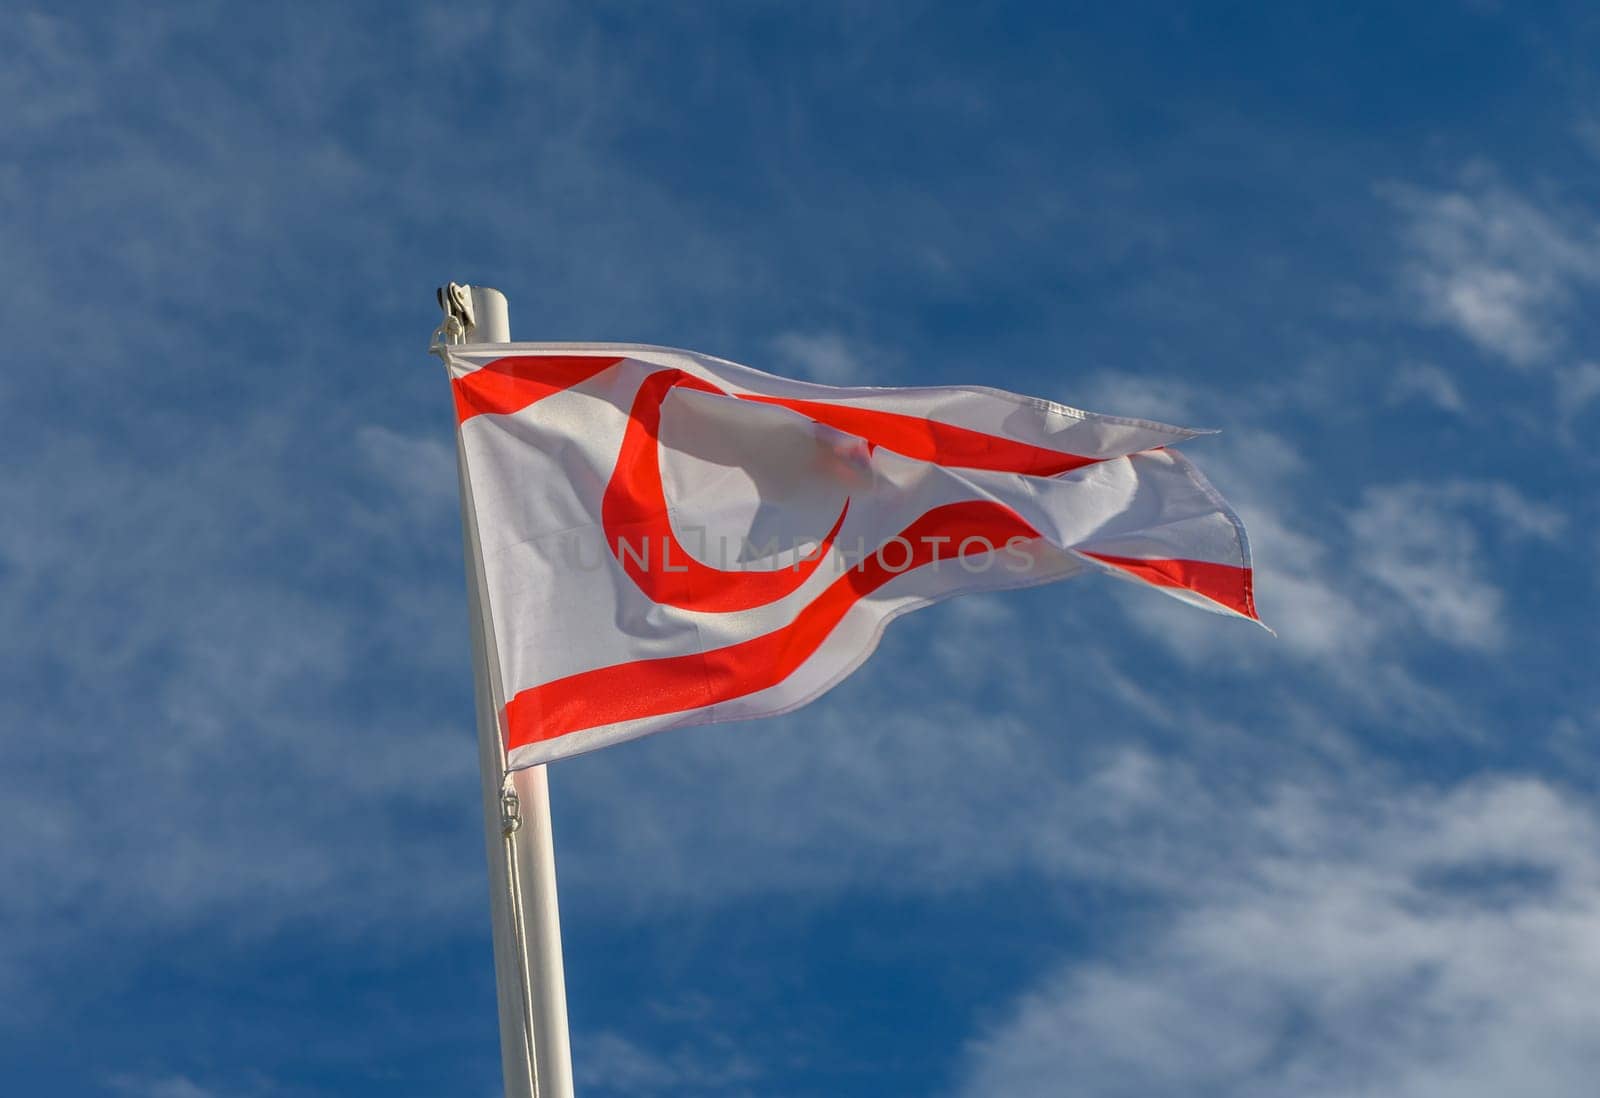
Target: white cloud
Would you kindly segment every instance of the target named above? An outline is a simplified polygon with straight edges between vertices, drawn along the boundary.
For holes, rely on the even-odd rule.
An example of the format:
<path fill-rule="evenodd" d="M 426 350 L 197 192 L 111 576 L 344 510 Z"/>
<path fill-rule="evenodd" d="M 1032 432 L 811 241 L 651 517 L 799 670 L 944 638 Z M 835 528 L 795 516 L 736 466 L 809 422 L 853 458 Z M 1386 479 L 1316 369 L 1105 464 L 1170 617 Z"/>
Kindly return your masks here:
<path fill-rule="evenodd" d="M 1501 641 L 1503 591 L 1483 575 L 1478 537 L 1472 525 L 1455 511 L 1437 506 L 1423 486 L 1406 485 L 1367 491 L 1362 506 L 1351 516 L 1356 567 L 1392 594 L 1426 632 L 1438 640 L 1465 647 L 1493 648 Z"/>
<path fill-rule="evenodd" d="M 327 426 L 349 402 L 410 401 L 399 383 L 362 386 L 426 336 L 426 294 L 403 284 L 441 254 L 542 280 L 512 308 L 581 334 L 625 322 L 633 332 L 711 330 L 732 303 L 769 300 L 777 267 L 836 272 L 835 242 L 808 259 L 720 229 L 715 208 L 606 158 L 652 111 L 623 43 L 437 7 L 446 34 L 399 32 L 418 54 L 341 52 L 339 33 L 314 35 L 243 82 L 221 68 L 174 68 L 166 55 L 189 40 L 145 16 L 102 34 L 113 50 L 30 16 L 9 87 L 24 87 L 9 122 L 47 135 L 105 109 L 68 156 L 25 178 L 0 167 L 0 192 L 18 198 L 4 232 L 16 266 L 40 272 L 7 298 L 14 331 L 69 312 L 97 320 L 58 331 L 52 365 L 79 370 L 126 412 L 108 423 L 85 407 L 48 426 L 52 440 L 0 486 L 6 662 L 49 661 L 49 704 L 0 699 L 8 726 L 30 730 L 0 773 L 0 880 L 0 921 L 24 928 L 0 947 L 0 959 L 77 955 L 113 910 L 123 931 L 228 925 L 241 932 L 317 918 L 323 938 L 400 929 L 482 928 L 481 843 L 470 723 L 369 708 L 382 685 L 437 672 L 442 680 L 401 696 L 418 703 L 465 683 L 461 586 L 448 445 L 373 425 L 333 454 L 285 439 L 295 418 Z M 1217 727 L 1184 691 L 1102 651 L 1011 659 L 1005 643 L 1048 615 L 1019 613 L 1022 597 L 952 604 L 943 641 L 909 642 L 872 665 L 873 686 L 771 725 L 693 730 L 561 767 L 556 776 L 566 899 L 608 919 L 664 902 L 711 906 L 760 892 L 827 900 L 848 889 L 894 892 L 968 888 L 1019 871 L 1057 882 L 1088 874 L 1167 892 L 1226 863 L 1238 802 L 1211 789 L 1183 759 L 1233 737 L 1247 757 L 1288 736 L 1270 717 L 1261 736 Z M 1380 632 L 1312 533 L 1326 529 L 1297 508 L 1275 530 L 1261 520 L 1266 595 L 1289 650 L 1313 659 L 1376 651 Z M 518 104 L 519 141 L 476 146 L 474 172 L 414 151 L 464 143 L 436 80 L 377 81 L 373 65 L 435 73 L 442 44 L 500 61 L 495 99 Z M 954 271 L 1010 266 L 990 227 L 939 234 L 949 196 L 893 192 L 862 198 L 891 217 L 883 238 L 920 239 Z M 775 351 L 808 376 L 837 383 L 884 381 L 881 354 L 828 329 L 780 336 Z M 615 1033 L 601 1045 L 617 1089 L 692 1086 L 738 1062 L 640 1050 Z M 1276 491 L 1300 490 L 1310 475 L 1302 447 L 1259 433 L 1228 444 Z M 1198 390 L 1172 385 L 1106 396 L 1104 411 L 1187 420 Z M 183 368 L 209 347 L 189 416 L 127 380 Z M 338 363 L 279 361 L 283 344 L 309 348 L 358 322 L 373 340 Z M 161 464 L 90 444 L 121 430 L 182 433 Z M 283 369 L 264 423 L 230 414 L 262 393 L 222 394 L 245 370 Z M 105 88 L 150 88 L 151 133 L 102 104 Z M 151 1098 L 201 1098 L 201 1084 L 173 1074 L 140 1083 Z M 363 462 L 383 481 L 378 490 L 315 491 Z M 1214 622 L 1190 615 L 1201 650 L 1227 649 Z M 1037 238 L 1038 210 L 1010 204 L 1021 231 Z M 1005 709 L 950 695 L 1005 690 Z M 1178 746 L 1164 762 L 1145 740 L 1159 733 Z M 344 599 L 362 571 L 388 578 Z M 1160 235 L 1133 209 L 1119 227 Z M 562 255 L 561 265 L 527 265 L 527 255 Z M 933 618 L 904 627 L 933 636 Z M 874 235 L 859 247 L 891 256 Z"/>
<path fill-rule="evenodd" d="M 839 333 L 830 331 L 812 332 L 788 331 L 773 339 L 773 348 L 789 367 L 810 380 L 825 384 L 843 386 L 885 384 L 882 362 L 874 363 L 871 354 L 863 361 L 859 344 L 854 345 Z"/>
<path fill-rule="evenodd" d="M 1154 420 L 1184 426 L 1195 426 L 1199 409 L 1207 403 L 1205 394 L 1194 385 L 1173 377 L 1156 377 L 1121 371 L 1101 371 L 1088 380 L 1081 397 L 1084 409 L 1102 414 Z"/>
<path fill-rule="evenodd" d="M 0 70 L 0 94 L 11 106 L 0 125 L 8 131 L 39 132 L 77 122 L 94 110 L 99 99 L 95 82 L 84 80 L 77 64 L 89 48 L 81 29 L 67 21 L 36 10 L 13 13 L 0 28 L 0 46 L 13 61 Z"/>
<path fill-rule="evenodd" d="M 174 1075 L 145 1078 L 126 1076 L 117 1076 L 108 1081 L 112 1089 L 131 1098 L 222 1098 L 221 1093 L 199 1085 L 184 1075 Z"/>
<path fill-rule="evenodd" d="M 1489 547 L 1531 539 L 1553 542 L 1567 526 L 1567 516 L 1557 507 L 1531 500 L 1506 480 L 1405 481 L 1368 488 L 1348 510 L 1321 494 L 1327 475 L 1300 447 L 1278 433 L 1247 425 L 1190 447 L 1213 478 L 1236 504 L 1250 535 L 1260 611 L 1283 645 L 1336 678 L 1371 684 L 1386 675 L 1404 692 L 1414 687 L 1393 679 L 1398 644 L 1418 633 L 1456 647 L 1490 651 L 1504 640 L 1505 592 L 1491 569 Z M 1144 598 L 1126 600 L 1133 617 L 1190 663 L 1225 659 L 1253 664 L 1274 658 L 1257 646 L 1222 647 L 1204 642 L 1216 624 Z"/>
<path fill-rule="evenodd" d="M 1539 781 L 1504 780 L 1470 785 L 1448 793 L 1325 800 L 1289 792 L 1255 818 L 1257 848 L 1224 873 L 1196 885 L 1197 903 L 1183 907 L 1166 925 L 1130 931 L 1118 959 L 1070 966 L 1034 989 L 969 1049 L 965 1094 L 1060 1095 L 1067 1079 L 1072 1093 L 1099 1098 L 1223 1093 L 1248 1098 L 1289 1094 L 1333 1098 L 1378 1094 L 1400 1098 L 1497 1098 L 1504 1094 L 1586 1097 L 1600 1063 L 1600 1005 L 1589 991 L 1600 978 L 1600 830 L 1590 810 Z"/>
<path fill-rule="evenodd" d="M 1329 515 L 1331 501 L 1319 500 L 1306 486 L 1320 482 L 1321 474 L 1297 445 L 1279 433 L 1246 424 L 1186 447 L 1236 507 L 1248 530 L 1256 576 L 1256 591 L 1261 618 L 1277 632 L 1279 645 L 1331 672 L 1364 662 L 1382 640 L 1383 623 L 1348 580 L 1348 570 L 1341 558 L 1335 515 Z M 1217 631 L 1219 623 L 1160 600 L 1125 598 L 1134 619 L 1169 646 L 1181 658 L 1191 662 L 1225 660 L 1254 663 L 1278 658 L 1258 645 L 1224 647 L 1206 640 Z"/>
<path fill-rule="evenodd" d="M 1482 349 L 1519 367 L 1545 360 L 1564 340 L 1563 322 L 1578 288 L 1600 278 L 1600 238 L 1593 223 L 1552 205 L 1541 205 L 1492 182 L 1479 182 L 1454 191 L 1434 192 L 1411 187 L 1389 187 L 1388 195 L 1404 216 L 1405 276 L 1429 322 L 1452 328 Z"/>
<path fill-rule="evenodd" d="M 1600 363 L 1584 362 L 1557 372 L 1557 393 L 1560 412 L 1570 420 L 1600 397 Z"/>
<path fill-rule="evenodd" d="M 20 928 L 0 944 L 0 1012 L 37 1006 L 38 998 L 14 993 L 30 966 L 112 917 L 123 933 L 171 932 L 215 916 L 243 935 L 268 932 L 290 922 L 320 921 L 334 937 L 422 919 L 477 915 L 482 890 L 476 768 L 468 715 L 395 713 L 380 695 L 351 699 L 349 681 L 380 666 L 422 677 L 452 667 L 466 681 L 459 587 L 370 599 L 363 577 L 408 523 L 398 499 L 350 483 L 323 494 L 285 470 L 284 455 L 301 444 L 285 420 L 267 417 L 188 439 L 183 467 L 154 474 L 93 442 L 63 432 L 28 454 L 17 475 L 0 481 L 0 506 L 14 519 L 0 526 L 0 619 L 13 624 L 0 638 L 0 663 L 15 670 L 0 698 L 4 723 L 29 730 L 0 769 L 0 880 L 0 919 Z M 457 542 L 447 531 L 421 559 L 451 559 Z M 357 445 L 337 460 L 355 465 Z"/>
<path fill-rule="evenodd" d="M 450 447 L 438 437 L 413 437 L 376 424 L 363 426 L 357 433 L 357 444 L 370 469 L 390 486 L 415 517 L 425 520 L 453 516 L 459 507 L 455 455 Z"/>
<path fill-rule="evenodd" d="M 1402 367 L 1395 373 L 1389 388 L 1388 401 L 1393 404 L 1415 401 L 1430 405 L 1439 410 L 1456 415 L 1464 415 L 1468 409 L 1467 402 L 1451 374 L 1438 366 L 1424 363 L 1413 363 Z"/>
<path fill-rule="evenodd" d="M 1320 660 L 1364 660 L 1381 640 L 1383 624 L 1371 605 L 1365 605 L 1342 578 L 1336 553 L 1315 539 L 1289 526 L 1290 516 L 1282 520 L 1267 512 L 1253 511 L 1245 516 L 1258 560 L 1257 590 L 1261 612 L 1284 644 L 1304 656 Z"/>
<path fill-rule="evenodd" d="M 1265 417 L 1323 411 L 1324 395 L 1279 391 L 1271 404 L 1235 397 L 1240 414 L 1225 433 L 1187 447 L 1240 512 L 1250 535 L 1261 618 L 1277 632 L 1277 639 L 1229 636 L 1225 626 L 1163 601 L 1126 593 L 1118 601 L 1133 622 L 1195 671 L 1252 673 L 1283 667 L 1286 655 L 1339 692 L 1339 703 L 1389 721 L 1472 735 L 1478 720 L 1452 693 L 1432 686 L 1417 666 L 1421 639 L 1477 652 L 1495 651 L 1507 638 L 1513 610 L 1495 565 L 1508 559 L 1503 550 L 1528 540 L 1556 541 L 1569 522 L 1562 510 L 1528 498 L 1506 480 L 1404 481 L 1370 488 L 1352 505 L 1340 502 L 1317 433 L 1300 440 L 1257 425 Z M 1124 384 L 1111 376 L 1098 385 L 1102 393 L 1184 392 L 1182 381 L 1170 387 L 1153 380 Z M 1343 431 L 1330 441 L 1341 448 L 1350 442 Z"/>
<path fill-rule="evenodd" d="M 1223 818 L 1181 763 L 1158 763 L 1128 741 L 1151 720 L 1178 722 L 1193 740 L 1205 741 L 1206 723 L 1182 708 L 1164 713 L 1159 699 L 1127 699 L 1139 689 L 1084 660 L 1067 677 L 1040 661 L 1031 665 L 1042 703 L 1009 698 L 1003 714 L 942 689 L 940 666 L 855 684 L 846 697 L 771 722 L 689 729 L 564 763 L 552 777 L 553 799 L 576 819 L 606 823 L 564 836 L 563 888 L 603 904 L 610 916 L 646 916 L 666 907 L 699 909 L 753 896 L 779 894 L 816 903 L 860 888 L 898 896 L 969 889 L 1018 872 L 1117 879 L 1129 887 L 1190 871 L 1148 844 L 1186 813 L 1190 824 Z M 923 653 L 908 648 L 900 658 L 917 662 Z"/>
<path fill-rule="evenodd" d="M 1565 526 L 1565 517 L 1556 509 L 1530 501 L 1508 483 L 1493 481 L 1453 481 L 1441 483 L 1409 482 L 1369 489 L 1349 518 L 1351 549 L 1356 570 L 1381 585 L 1414 624 L 1440 642 L 1468 648 L 1491 649 L 1502 643 L 1504 591 L 1488 574 L 1479 523 L 1472 520 L 1474 512 L 1488 518 L 1498 539 L 1532 537 L 1551 541 Z"/>
<path fill-rule="evenodd" d="M 758 1066 L 734 1049 L 722 1035 L 699 1031 L 695 1045 L 663 1053 L 647 1049 L 619 1033 L 609 1030 L 579 1037 L 575 1058 L 575 1084 L 585 1093 L 625 1096 L 657 1094 L 737 1093 L 761 1075 Z"/>

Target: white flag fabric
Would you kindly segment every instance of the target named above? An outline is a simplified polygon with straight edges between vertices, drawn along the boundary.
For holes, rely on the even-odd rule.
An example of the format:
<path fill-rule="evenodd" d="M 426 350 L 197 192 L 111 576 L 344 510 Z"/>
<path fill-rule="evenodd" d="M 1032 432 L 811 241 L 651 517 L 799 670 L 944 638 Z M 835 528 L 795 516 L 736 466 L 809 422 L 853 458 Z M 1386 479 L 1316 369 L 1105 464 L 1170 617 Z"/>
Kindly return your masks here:
<path fill-rule="evenodd" d="M 785 379 L 693 352 L 622 344 L 505 344 L 449 347 L 447 358 L 458 419 L 464 500 L 492 651 L 488 655 L 511 767 L 547 762 L 672 727 L 780 714 L 818 697 L 865 661 L 891 618 L 954 594 L 1033 585 L 1092 570 L 1138 581 L 1209 609 L 1255 619 L 1249 551 L 1242 524 L 1200 473 L 1171 447 L 1202 432 L 1098 414 L 980 387 L 840 388 Z"/>

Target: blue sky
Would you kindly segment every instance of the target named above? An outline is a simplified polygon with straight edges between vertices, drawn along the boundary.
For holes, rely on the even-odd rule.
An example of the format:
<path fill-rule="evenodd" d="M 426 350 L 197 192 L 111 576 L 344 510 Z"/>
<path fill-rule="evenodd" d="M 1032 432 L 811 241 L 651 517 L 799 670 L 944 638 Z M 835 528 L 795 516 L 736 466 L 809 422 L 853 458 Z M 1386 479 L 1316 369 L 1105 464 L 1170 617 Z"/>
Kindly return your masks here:
<path fill-rule="evenodd" d="M 8 1093 L 163 1098 L 495 1094 L 499 1072 L 448 391 L 425 346 L 443 279 L 501 286 L 517 337 L 674 344 L 821 381 L 991 384 L 1108 412 L 1223 428 L 1188 448 L 1251 523 L 1266 633 L 1094 580 L 955 601 L 899 623 L 866 668 L 820 703 L 778 721 L 676 731 L 552 769 L 574 1056 L 582 1095 L 1273 1096 L 1589 1096 L 1600 1061 L 1600 693 L 1591 656 L 1600 552 L 1590 435 L 1599 424 L 1600 18 L 1573 7 L 1481 3 L 1343 7 L 927 5 L 180 5 L 25 7 L 0 20 L 0 232 L 9 369 L 0 372 L 0 1068 Z"/>

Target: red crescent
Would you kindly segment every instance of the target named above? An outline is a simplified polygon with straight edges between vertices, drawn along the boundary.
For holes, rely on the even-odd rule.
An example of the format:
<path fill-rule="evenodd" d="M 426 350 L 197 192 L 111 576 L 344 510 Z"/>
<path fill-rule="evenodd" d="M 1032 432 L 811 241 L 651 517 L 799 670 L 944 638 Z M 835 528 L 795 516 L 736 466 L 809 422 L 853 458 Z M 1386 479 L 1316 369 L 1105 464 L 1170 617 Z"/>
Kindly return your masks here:
<path fill-rule="evenodd" d="M 602 500 L 602 523 L 608 548 L 642 592 L 657 603 L 695 611 L 728 612 L 750 609 L 778 601 L 803 585 L 827 556 L 849 509 L 848 499 L 827 535 L 812 553 L 792 567 L 768 571 L 721 570 L 693 559 L 677 538 L 670 521 L 659 460 L 659 434 L 662 402 L 674 388 L 728 395 L 718 387 L 679 370 L 667 369 L 648 376 L 634 399 L 617 461 Z"/>

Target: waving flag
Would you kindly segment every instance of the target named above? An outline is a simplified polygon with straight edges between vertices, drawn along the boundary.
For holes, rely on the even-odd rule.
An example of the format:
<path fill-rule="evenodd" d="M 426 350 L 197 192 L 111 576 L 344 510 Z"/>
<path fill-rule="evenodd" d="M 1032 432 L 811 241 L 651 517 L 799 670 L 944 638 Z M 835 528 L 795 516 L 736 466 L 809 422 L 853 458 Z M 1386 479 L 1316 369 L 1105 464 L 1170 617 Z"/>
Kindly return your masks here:
<path fill-rule="evenodd" d="M 1201 433 L 1141 420 L 1103 416 L 983 387 L 841 388 L 788 380 L 695 353 L 630 344 L 509 344 L 448 348 L 471 536 L 494 650 L 489 657 L 511 767 L 527 767 L 676 726 L 776 715 L 818 697 L 865 661 L 891 618 L 951 595 L 1037 584 L 1093 570 L 1141 582 L 1209 609 L 1255 618 L 1247 543 L 1239 520 L 1193 466 L 1170 447 Z"/>

